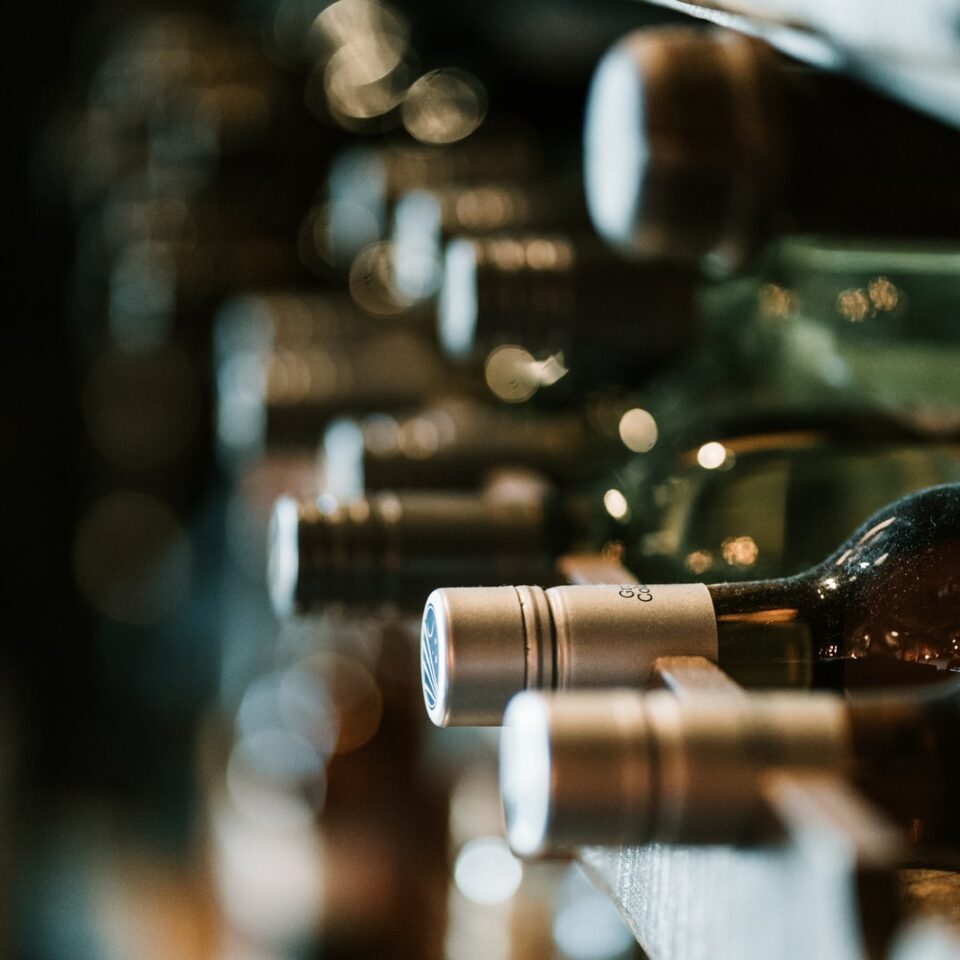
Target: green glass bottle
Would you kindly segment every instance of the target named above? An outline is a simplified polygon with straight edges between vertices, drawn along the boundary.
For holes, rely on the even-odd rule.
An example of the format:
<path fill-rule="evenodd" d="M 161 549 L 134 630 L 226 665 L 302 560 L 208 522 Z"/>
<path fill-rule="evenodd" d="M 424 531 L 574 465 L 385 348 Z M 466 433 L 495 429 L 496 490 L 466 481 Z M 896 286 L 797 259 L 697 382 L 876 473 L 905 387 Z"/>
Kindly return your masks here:
<path fill-rule="evenodd" d="M 960 481 L 960 456 L 951 446 L 884 437 L 872 441 L 826 430 L 790 431 L 711 441 L 678 456 L 666 449 L 656 458 L 633 457 L 625 468 L 604 480 L 564 491 L 540 482 L 534 477 L 507 473 L 490 487 L 479 491 L 422 489 L 371 490 L 362 497 L 341 502 L 330 496 L 300 504 L 288 497 L 278 502 L 268 554 L 275 607 L 281 615 L 314 612 L 337 600 L 364 605 L 392 601 L 419 609 L 432 587 L 516 582 L 555 583 L 557 557 L 572 552 L 606 553 L 647 578 L 681 582 L 722 570 L 723 579 L 789 575 L 800 571 L 883 503 L 933 482 Z M 810 505 L 823 501 L 822 524 L 808 523 Z M 696 459 L 715 449 L 721 450 L 726 463 Z M 744 495 L 755 497 L 748 513 L 742 509 Z"/>

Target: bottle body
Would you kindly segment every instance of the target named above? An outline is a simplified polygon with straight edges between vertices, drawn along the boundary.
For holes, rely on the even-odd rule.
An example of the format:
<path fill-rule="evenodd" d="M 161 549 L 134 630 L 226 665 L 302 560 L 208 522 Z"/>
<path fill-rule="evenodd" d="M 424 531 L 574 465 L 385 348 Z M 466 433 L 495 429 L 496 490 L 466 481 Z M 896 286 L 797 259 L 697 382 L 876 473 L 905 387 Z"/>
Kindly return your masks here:
<path fill-rule="evenodd" d="M 855 404 L 894 414 L 929 431 L 954 432 L 960 419 L 960 396 L 954 374 L 960 348 L 957 321 L 960 316 L 960 248 L 957 244 L 895 245 L 858 241 L 856 245 L 832 239 L 788 240 L 778 245 L 770 283 L 759 291 L 755 341 L 767 343 L 761 350 L 773 359 L 773 374 L 786 403 L 806 403 L 816 396 L 820 403 Z"/>
<path fill-rule="evenodd" d="M 421 639 L 424 694 L 428 712 L 435 723 L 498 723 L 509 697 L 523 689 L 646 686 L 654 659 L 665 654 L 706 656 L 750 686 L 816 685 L 840 688 L 930 682 L 960 669 L 960 484 L 948 484 L 902 498 L 868 520 L 837 551 L 812 570 L 784 579 L 725 584 L 653 585 L 642 584 L 535 587 L 435 590 L 426 603 Z"/>

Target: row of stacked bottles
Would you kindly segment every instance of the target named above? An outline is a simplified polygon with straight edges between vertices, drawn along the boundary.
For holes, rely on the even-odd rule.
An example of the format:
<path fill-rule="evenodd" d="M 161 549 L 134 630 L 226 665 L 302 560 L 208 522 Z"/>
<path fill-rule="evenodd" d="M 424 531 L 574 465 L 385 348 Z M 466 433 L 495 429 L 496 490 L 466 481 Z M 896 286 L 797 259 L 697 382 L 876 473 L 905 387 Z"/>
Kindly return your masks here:
<path fill-rule="evenodd" d="M 902 829 L 917 864 L 955 868 L 957 614 L 953 547 L 960 522 L 960 397 L 955 376 L 960 264 L 954 164 L 960 133 L 843 79 L 799 65 L 757 41 L 631 3 L 455 12 L 425 0 L 399 9 L 376 0 L 284 3 L 89 17 L 71 103 L 50 122 L 35 152 L 52 207 L 75 224 L 69 304 L 71 375 L 81 436 L 71 453 L 71 574 L 87 644 L 67 752 L 28 718 L 26 739 L 42 759 L 21 775 L 43 802 L 21 814 L 22 914 L 12 920 L 16 956 L 294 957 L 606 960 L 643 956 L 643 946 L 569 858 L 582 845 L 766 842 L 755 779 L 778 764 L 844 775 Z M 692 701 L 647 689 L 661 656 L 706 657 L 750 692 Z M 38 693 L 35 714 L 69 710 Z M 746 768 L 735 789 L 718 772 Z"/>

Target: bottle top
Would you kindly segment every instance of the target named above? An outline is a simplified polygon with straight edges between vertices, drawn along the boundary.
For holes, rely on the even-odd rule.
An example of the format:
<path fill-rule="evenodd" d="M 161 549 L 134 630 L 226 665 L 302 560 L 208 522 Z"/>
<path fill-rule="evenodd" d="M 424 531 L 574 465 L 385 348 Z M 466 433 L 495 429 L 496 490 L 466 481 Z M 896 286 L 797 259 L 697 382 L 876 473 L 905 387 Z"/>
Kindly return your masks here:
<path fill-rule="evenodd" d="M 403 195 L 396 205 L 393 222 L 396 282 L 403 294 L 419 299 L 434 296 L 440 284 L 443 248 L 446 239 L 453 235 L 464 234 L 474 236 L 520 229 L 562 229 L 587 227 L 586 213 L 579 186 L 564 181 L 522 183 L 504 181 L 470 185 L 454 184 L 414 190 Z"/>
<path fill-rule="evenodd" d="M 703 584 L 558 586 L 545 590 L 537 586 L 463 587 L 437 589 L 427 598 L 421 632 L 421 664 L 425 706 L 432 721 L 438 725 L 499 725 L 509 698 L 523 690 L 579 688 L 643 687 L 648 681 L 652 662 L 659 656 L 680 651 L 687 655 L 717 656 L 717 630 L 713 605 L 707 588 Z"/>
<path fill-rule="evenodd" d="M 598 233 L 616 246 L 642 256 L 711 260 L 723 267 L 737 266 L 753 249 L 765 195 L 777 191 L 783 172 L 782 136 L 775 107 L 779 82 L 774 53 L 761 43 L 736 34 L 698 31 L 684 27 L 640 30 L 626 36 L 607 52 L 596 69 L 588 96 L 584 138 L 584 172 L 588 208 Z"/>
<path fill-rule="evenodd" d="M 545 540 L 549 533 L 543 496 L 494 490 L 483 494 L 434 492 L 379 493 L 343 504 L 328 496 L 307 503 L 283 496 L 275 504 L 268 549 L 268 580 L 273 605 L 279 616 L 311 612 L 333 602 L 373 605 L 396 602 L 418 609 L 433 586 L 449 582 L 501 583 L 517 569 L 549 580 L 553 554 Z"/>
<path fill-rule="evenodd" d="M 635 844 L 651 842 L 736 843 L 756 839 L 764 821 L 760 778 L 772 766 L 841 771 L 851 750 L 850 729 L 844 700 L 836 695 L 776 693 L 747 696 L 734 691 L 704 692 L 685 700 L 670 692 L 584 691 L 554 695 L 529 692 L 518 695 L 508 706 L 501 742 L 501 788 L 508 841 L 516 854 L 527 857 L 566 851 L 586 844 Z"/>

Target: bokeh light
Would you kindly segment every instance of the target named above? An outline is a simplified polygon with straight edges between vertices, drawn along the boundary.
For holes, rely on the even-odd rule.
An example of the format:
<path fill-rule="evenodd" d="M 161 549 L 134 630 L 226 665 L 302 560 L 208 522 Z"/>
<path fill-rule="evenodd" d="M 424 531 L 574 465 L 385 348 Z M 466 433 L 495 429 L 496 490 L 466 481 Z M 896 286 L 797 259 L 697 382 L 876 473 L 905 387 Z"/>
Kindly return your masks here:
<path fill-rule="evenodd" d="M 466 138 L 482 124 L 487 108 L 487 94 L 479 80 L 465 71 L 447 68 L 430 71 L 411 84 L 402 103 L 401 114 L 404 127 L 416 140 L 432 144 L 448 144 Z"/>
<path fill-rule="evenodd" d="M 487 357 L 484 368 L 486 382 L 493 395 L 506 402 L 519 403 L 530 399 L 541 387 L 553 385 L 569 372 L 563 363 L 562 354 L 557 354 L 538 362 L 526 348 L 513 345 L 503 345 L 492 351 Z"/>
<path fill-rule="evenodd" d="M 619 436 L 626 447 L 633 452 L 642 453 L 648 452 L 656 445 L 658 437 L 658 430 L 656 420 L 649 412 L 641 408 L 632 408 L 624 413 L 619 422 L 618 427 Z"/>
<path fill-rule="evenodd" d="M 712 470 L 718 469 L 729 464 L 733 454 L 720 442 L 713 441 L 703 444 L 697 451 L 696 458 L 698 463 L 703 469 Z"/>
<path fill-rule="evenodd" d="M 472 902 L 484 905 L 495 905 L 509 900 L 519 887 L 523 873 L 520 862 L 515 858 L 502 838 L 490 836 L 476 838 L 463 846 L 457 855 L 454 867 L 454 879 L 459 891 Z"/>

